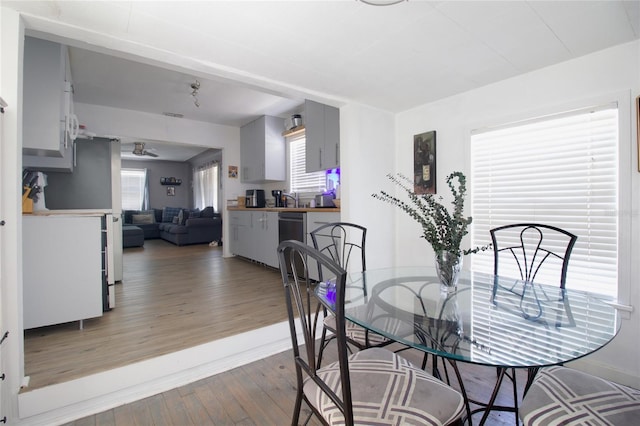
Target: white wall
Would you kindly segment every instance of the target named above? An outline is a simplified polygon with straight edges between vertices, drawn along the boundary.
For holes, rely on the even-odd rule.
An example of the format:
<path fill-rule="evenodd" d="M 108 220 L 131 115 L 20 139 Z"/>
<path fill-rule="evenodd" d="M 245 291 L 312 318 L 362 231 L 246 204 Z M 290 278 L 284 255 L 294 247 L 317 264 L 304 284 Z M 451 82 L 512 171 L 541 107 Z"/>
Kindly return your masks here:
<path fill-rule="evenodd" d="M 24 373 L 22 328 L 22 242 L 21 185 L 22 153 L 21 145 L 15 142 L 22 139 L 22 129 L 20 125 L 22 118 L 22 57 L 24 29 L 17 13 L 0 7 L 0 95 L 8 105 L 4 113 L 0 151 L 0 218 L 6 222 L 0 229 L 0 275 L 2 314 L 0 321 L 2 332 L 9 331 L 9 336 L 2 346 L 2 366 L 7 378 L 2 385 L 2 414 L 10 420 L 16 417 L 18 412 L 17 397 Z"/>
<path fill-rule="evenodd" d="M 621 260 L 620 283 L 622 302 L 636 307 L 635 311 L 622 320 L 621 331 L 611 344 L 581 361 L 581 367 L 635 387 L 640 387 L 640 366 L 637 355 L 640 347 L 640 315 L 637 310 L 640 305 L 640 294 L 636 285 L 640 270 L 637 260 L 640 254 L 640 222 L 638 215 L 640 176 L 638 172 L 635 121 L 630 118 L 636 112 L 632 102 L 640 92 L 640 42 L 633 42 L 481 88 L 407 111 L 397 116 L 396 140 L 394 146 L 396 154 L 396 170 L 411 175 L 412 165 L 412 136 L 429 130 L 437 131 L 437 192 L 448 197 L 448 189 L 444 180 L 451 171 L 461 170 L 469 177 L 469 131 L 485 125 L 494 125 L 588 105 L 592 102 L 621 99 L 619 109 L 623 126 L 620 132 L 621 151 L 620 166 L 623 173 L 620 184 L 621 200 L 620 218 L 630 226 L 630 233 L 621 235 Z M 433 255 L 431 249 L 424 240 L 418 238 L 419 226 L 396 209 L 397 234 L 393 251 L 397 265 L 408 265 L 429 262 Z M 379 149 L 389 150 L 388 145 L 378 145 Z"/>
<path fill-rule="evenodd" d="M 384 183 L 386 174 L 393 173 L 396 156 L 394 137 L 394 116 L 390 113 L 358 105 L 347 105 L 340 109 L 341 128 L 340 132 L 341 142 L 340 149 L 341 171 L 341 221 L 357 223 L 367 228 L 367 243 L 366 251 L 368 268 L 379 268 L 393 265 L 394 257 L 394 212 L 392 208 L 371 197 L 371 194 L 378 191 Z"/>

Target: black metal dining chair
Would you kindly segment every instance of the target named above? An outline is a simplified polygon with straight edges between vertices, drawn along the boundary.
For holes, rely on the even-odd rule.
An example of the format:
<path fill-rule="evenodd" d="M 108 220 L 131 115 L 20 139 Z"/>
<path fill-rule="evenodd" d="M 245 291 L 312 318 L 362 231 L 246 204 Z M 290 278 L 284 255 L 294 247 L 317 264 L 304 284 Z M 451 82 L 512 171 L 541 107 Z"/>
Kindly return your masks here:
<path fill-rule="evenodd" d="M 513 275 L 525 282 L 535 282 L 538 275 L 544 271 L 553 270 L 553 280 L 558 282 L 560 288 L 565 289 L 567 270 L 570 256 L 578 236 L 554 226 L 532 223 L 520 223 L 501 226 L 490 230 L 494 253 L 494 275 Z M 548 284 L 555 284 L 555 282 L 544 282 Z M 547 278 L 549 273 L 543 272 Z"/>
<path fill-rule="evenodd" d="M 525 297 L 527 291 L 536 291 L 530 284 L 539 281 L 545 284 L 558 284 L 561 289 L 565 289 L 567 270 L 571 253 L 577 239 L 576 235 L 555 226 L 533 223 L 518 223 L 498 227 L 490 230 L 494 254 L 494 276 L 498 285 L 498 278 L 510 277 L 515 278 L 513 284 L 508 290 L 518 295 L 522 303 L 539 298 Z M 498 369 L 498 379 L 500 383 L 505 376 L 513 382 L 514 409 L 518 413 L 518 400 L 515 368 L 509 374 L 506 369 Z M 533 320 L 541 314 L 536 312 L 536 306 L 530 306 L 520 305 L 524 318 Z M 537 371 L 530 370 L 523 394 L 526 394 L 534 378 Z M 503 286 L 505 281 L 500 279 Z"/>
<path fill-rule="evenodd" d="M 543 369 L 534 381 L 529 391 L 524 398 L 521 409 L 519 414 L 524 426 L 547 426 L 563 424 L 631 425 L 636 424 L 640 418 L 640 390 L 621 385 L 590 374 L 566 367 L 556 366 Z"/>
<path fill-rule="evenodd" d="M 310 233 L 314 247 L 344 269 L 348 271 L 366 271 L 366 239 L 367 229 L 360 225 L 344 222 L 334 222 L 320 226 Z M 346 333 L 348 342 L 359 350 L 371 347 L 381 347 L 393 342 L 378 334 L 371 332 L 350 321 L 346 323 Z M 319 362 L 321 363 L 325 348 L 331 342 L 335 336 L 336 321 L 334 315 L 327 315 L 326 308 L 319 350 Z M 364 297 L 366 297 L 366 286 L 362 283 Z M 367 309 L 366 305 L 357 309 Z M 318 274 L 322 281 L 321 270 Z M 382 322 L 385 319 L 381 317 Z"/>
<path fill-rule="evenodd" d="M 461 417 L 465 410 L 464 399 L 460 393 L 398 355 L 384 348 L 369 348 L 349 355 L 347 347 L 345 309 L 345 292 L 347 272 L 337 263 L 316 249 L 301 242 L 289 240 L 278 245 L 278 254 L 285 294 L 297 380 L 297 393 L 291 425 L 298 425 L 303 400 L 323 424 L 360 425 L 432 424 L 437 425 L 461 424 Z M 326 295 L 326 299 L 336 301 L 325 306 L 334 314 L 336 321 L 337 361 L 320 369 L 316 353 L 318 317 L 314 292 L 315 286 Z M 318 283 L 309 275 L 309 269 L 317 267 L 322 273 L 323 280 Z M 299 346 L 298 336 L 303 336 L 304 349 Z"/>

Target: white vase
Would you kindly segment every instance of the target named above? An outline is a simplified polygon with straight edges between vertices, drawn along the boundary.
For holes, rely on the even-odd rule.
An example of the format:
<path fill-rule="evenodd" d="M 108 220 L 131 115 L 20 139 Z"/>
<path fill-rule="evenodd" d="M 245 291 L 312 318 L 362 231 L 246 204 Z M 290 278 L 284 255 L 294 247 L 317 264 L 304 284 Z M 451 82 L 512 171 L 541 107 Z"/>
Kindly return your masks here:
<path fill-rule="evenodd" d="M 435 257 L 435 263 L 436 271 L 440 284 L 442 292 L 451 292 L 456 290 L 459 276 L 462 269 L 463 260 L 462 255 L 458 253 L 449 252 L 443 251 L 445 252 L 436 252 Z"/>

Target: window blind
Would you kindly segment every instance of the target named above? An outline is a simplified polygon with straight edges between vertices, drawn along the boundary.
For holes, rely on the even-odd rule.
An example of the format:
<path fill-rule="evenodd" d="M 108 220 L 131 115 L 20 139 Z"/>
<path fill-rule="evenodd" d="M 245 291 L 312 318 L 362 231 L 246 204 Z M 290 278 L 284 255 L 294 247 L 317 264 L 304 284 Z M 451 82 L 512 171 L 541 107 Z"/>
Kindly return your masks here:
<path fill-rule="evenodd" d="M 613 297 L 617 297 L 618 244 L 618 111 L 616 105 L 608 105 L 474 133 L 471 137 L 471 162 L 472 246 L 490 243 L 489 229 L 512 223 L 532 222 L 552 225 L 576 234 L 578 238 L 571 255 L 567 275 L 567 287 L 592 291 Z M 479 271 L 493 273 L 493 252 L 487 251 L 472 256 L 472 269 Z M 542 275 L 539 279 L 557 283 L 557 276 L 547 278 Z"/>
<path fill-rule="evenodd" d="M 121 169 L 122 209 L 127 210 L 141 210 L 143 207 L 145 189 L 146 173 L 146 169 Z"/>
<path fill-rule="evenodd" d="M 306 139 L 304 134 L 290 138 L 290 150 L 289 161 L 291 192 L 299 193 L 316 193 L 324 191 L 326 186 L 326 175 L 324 171 L 306 173 Z"/>

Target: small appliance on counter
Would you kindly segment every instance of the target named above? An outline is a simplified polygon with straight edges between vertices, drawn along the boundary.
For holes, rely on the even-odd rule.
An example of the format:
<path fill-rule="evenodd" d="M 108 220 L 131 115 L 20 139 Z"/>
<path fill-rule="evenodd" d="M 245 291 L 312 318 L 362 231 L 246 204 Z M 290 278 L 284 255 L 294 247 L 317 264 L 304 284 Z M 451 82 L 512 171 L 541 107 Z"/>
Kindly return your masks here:
<path fill-rule="evenodd" d="M 318 208 L 322 208 L 335 207 L 334 203 L 333 202 L 334 197 L 333 194 L 317 194 L 319 195 L 315 195 L 315 207 Z"/>
<path fill-rule="evenodd" d="M 266 206 L 265 195 L 265 191 L 261 189 L 252 189 L 250 190 L 246 190 L 245 205 L 246 208 L 263 208 Z"/>
<path fill-rule="evenodd" d="M 272 190 L 272 195 L 274 198 L 274 207 L 284 207 L 284 202 L 282 198 L 283 191 L 281 190 Z"/>

